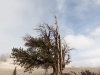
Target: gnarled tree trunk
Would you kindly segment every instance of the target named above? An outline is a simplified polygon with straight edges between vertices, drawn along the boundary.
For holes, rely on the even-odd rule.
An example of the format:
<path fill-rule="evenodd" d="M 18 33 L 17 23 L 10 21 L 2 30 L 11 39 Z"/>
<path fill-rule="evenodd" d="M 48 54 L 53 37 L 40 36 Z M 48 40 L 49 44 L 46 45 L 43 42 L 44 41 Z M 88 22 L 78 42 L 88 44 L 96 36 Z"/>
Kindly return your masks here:
<path fill-rule="evenodd" d="M 54 72 L 50 75 L 57 75 L 57 65 L 55 64 L 52 65 L 53 71 Z"/>

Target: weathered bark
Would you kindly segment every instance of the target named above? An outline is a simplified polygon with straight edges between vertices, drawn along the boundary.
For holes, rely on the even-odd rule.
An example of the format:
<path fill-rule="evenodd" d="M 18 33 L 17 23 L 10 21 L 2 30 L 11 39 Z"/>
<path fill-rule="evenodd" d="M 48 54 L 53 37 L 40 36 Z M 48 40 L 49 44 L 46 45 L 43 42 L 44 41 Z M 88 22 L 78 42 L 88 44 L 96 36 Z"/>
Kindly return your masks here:
<path fill-rule="evenodd" d="M 57 64 L 53 64 L 52 69 L 53 67 L 53 73 L 50 75 L 58 75 L 58 71 L 59 72 L 57 66 Z M 65 67 L 65 63 L 62 63 L 62 71 Z M 60 75 L 64 74 L 63 73 L 59 73 L 59 74 Z"/>
<path fill-rule="evenodd" d="M 58 55 L 57 66 L 57 75 L 60 75 L 60 64 L 59 53 Z"/>
<path fill-rule="evenodd" d="M 52 65 L 53 71 L 54 72 L 50 75 L 57 75 L 57 65 L 55 64 Z"/>
<path fill-rule="evenodd" d="M 62 58 L 61 58 L 62 56 L 61 52 L 62 54 L 61 49 L 61 42 L 60 38 L 59 29 L 58 25 L 57 18 L 54 13 L 55 20 L 56 30 L 56 40 L 55 38 L 56 42 L 55 41 L 57 48 L 58 52 L 57 50 L 57 75 L 61 75 L 62 69 L 61 64 L 62 66 Z"/>
<path fill-rule="evenodd" d="M 62 53 L 61 42 L 60 35 L 58 36 L 59 42 L 59 48 L 60 54 L 59 52 L 59 57 L 60 61 L 59 59 L 60 70 L 60 74 L 62 74 L 62 61 L 63 63 L 62 57 Z"/>
<path fill-rule="evenodd" d="M 65 66 L 65 62 L 62 62 L 62 70 L 64 70 Z"/>
<path fill-rule="evenodd" d="M 53 74 L 56 75 L 57 75 L 57 66 L 55 65 L 53 65 Z"/>

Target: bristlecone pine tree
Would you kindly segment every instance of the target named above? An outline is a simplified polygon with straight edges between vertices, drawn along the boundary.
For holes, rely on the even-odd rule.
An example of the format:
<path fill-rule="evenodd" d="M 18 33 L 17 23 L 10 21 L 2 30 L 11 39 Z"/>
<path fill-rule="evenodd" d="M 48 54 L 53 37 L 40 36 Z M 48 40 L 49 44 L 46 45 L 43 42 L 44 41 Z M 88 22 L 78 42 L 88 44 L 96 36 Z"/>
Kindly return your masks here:
<path fill-rule="evenodd" d="M 27 71 L 32 72 L 33 69 L 36 68 L 43 66 L 45 66 L 47 68 L 51 66 L 53 68 L 53 72 L 52 75 L 61 75 L 66 63 L 68 63 L 66 64 L 70 63 L 70 52 L 72 49 L 73 48 L 69 48 L 67 44 L 63 42 L 62 41 L 60 37 L 59 29 L 56 15 L 54 13 L 55 23 L 55 27 L 49 25 L 45 23 L 41 25 L 40 23 L 39 27 L 36 30 L 40 32 L 40 33 L 39 37 L 35 38 L 37 37 L 32 37 L 31 35 L 27 35 L 23 38 L 25 42 L 25 46 L 28 48 L 25 50 L 24 49 L 20 47 L 21 48 L 13 48 L 12 50 L 11 57 L 14 58 L 14 64 L 16 64 L 20 65 L 20 66 L 25 68 L 25 72 Z M 65 58 L 66 56 L 66 60 Z"/>

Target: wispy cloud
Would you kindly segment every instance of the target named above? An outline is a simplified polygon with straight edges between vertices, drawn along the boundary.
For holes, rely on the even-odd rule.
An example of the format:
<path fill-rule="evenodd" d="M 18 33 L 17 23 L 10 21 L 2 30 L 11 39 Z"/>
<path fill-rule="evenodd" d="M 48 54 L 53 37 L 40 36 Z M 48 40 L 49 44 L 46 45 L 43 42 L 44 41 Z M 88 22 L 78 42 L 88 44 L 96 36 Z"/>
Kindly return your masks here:
<path fill-rule="evenodd" d="M 66 32 L 70 32 L 68 31 L 67 30 L 68 29 L 72 30 L 75 34 L 87 34 L 86 30 L 87 31 L 90 27 L 90 30 L 92 30 L 98 27 L 99 27 L 100 22 L 99 19 L 100 19 L 99 12 L 100 12 L 99 8 L 99 4 L 97 4 L 99 0 L 98 1 L 96 0 L 65 0 L 67 1 L 63 0 L 60 4 L 59 2 L 58 8 L 59 8 L 60 5 L 62 7 L 62 11 L 63 10 L 65 11 L 63 12 L 60 10 L 58 9 L 58 10 L 61 15 L 62 13 L 61 18 L 59 21 L 63 23 L 60 24 L 66 27 L 66 31 Z M 59 0 L 57 1 L 61 2 Z"/>
<path fill-rule="evenodd" d="M 61 12 L 65 12 L 66 10 L 65 11 L 66 6 L 65 3 L 66 5 L 66 0 L 57 0 L 57 9 Z"/>
<path fill-rule="evenodd" d="M 67 35 L 65 38 L 66 42 L 69 43 L 69 46 L 74 48 L 77 50 L 73 52 L 75 53 L 72 52 L 73 56 L 72 54 L 72 61 L 73 61 L 70 65 L 70 66 L 74 66 L 81 67 L 79 66 L 88 67 L 100 67 L 99 63 L 100 63 L 99 59 L 100 57 L 100 53 L 99 55 L 100 51 L 100 40 L 97 38 L 100 38 L 99 30 L 100 30 L 99 28 L 96 28 L 93 32 L 90 33 L 87 34 L 90 34 L 90 35 L 84 36 L 86 35 L 76 35 L 78 36 L 72 35 Z M 91 34 L 92 33 L 92 37 Z"/>

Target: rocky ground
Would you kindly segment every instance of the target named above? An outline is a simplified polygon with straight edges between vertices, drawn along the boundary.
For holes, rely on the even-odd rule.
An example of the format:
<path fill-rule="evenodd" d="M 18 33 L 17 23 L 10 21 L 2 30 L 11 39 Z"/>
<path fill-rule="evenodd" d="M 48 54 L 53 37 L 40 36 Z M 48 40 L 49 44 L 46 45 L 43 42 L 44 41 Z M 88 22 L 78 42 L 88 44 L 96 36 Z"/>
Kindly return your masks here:
<path fill-rule="evenodd" d="M 6 62 L 0 62 L 0 75 L 12 75 L 13 71 L 15 68 L 17 66 L 17 75 L 44 75 L 45 74 L 45 70 L 41 68 L 37 69 L 34 69 L 33 73 L 31 74 L 27 73 L 29 72 L 25 73 L 24 74 L 24 69 L 23 69 L 19 66 L 15 65 L 12 64 L 12 60 L 10 60 Z M 80 75 L 82 71 L 88 70 L 95 73 L 100 73 L 100 68 L 85 68 L 79 67 L 81 68 L 71 67 L 67 67 L 69 68 L 65 68 L 63 72 L 64 73 L 69 73 L 73 75 L 74 75 L 75 72 L 77 75 Z M 52 69 L 49 69 L 47 73 L 47 75 L 51 73 L 52 73 Z"/>

